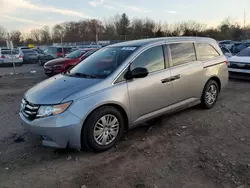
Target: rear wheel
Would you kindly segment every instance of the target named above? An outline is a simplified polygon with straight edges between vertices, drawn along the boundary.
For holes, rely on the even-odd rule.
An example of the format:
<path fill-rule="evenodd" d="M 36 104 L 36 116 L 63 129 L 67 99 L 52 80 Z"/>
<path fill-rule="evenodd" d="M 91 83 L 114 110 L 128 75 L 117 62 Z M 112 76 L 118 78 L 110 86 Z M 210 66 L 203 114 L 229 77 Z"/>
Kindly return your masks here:
<path fill-rule="evenodd" d="M 206 109 L 209 109 L 213 107 L 216 103 L 218 96 L 219 92 L 219 88 L 217 82 L 213 80 L 209 80 L 206 85 L 203 91 L 202 98 L 201 97 L 201 102 L 202 106 Z"/>
<path fill-rule="evenodd" d="M 83 126 L 82 133 L 82 145 L 83 147 L 96 152 L 101 152 L 109 149 L 113 147 L 122 136 L 124 131 L 124 119 L 122 115 L 119 110 L 114 107 L 110 106 L 105 106 L 99 108 L 92 113 L 88 118 L 86 122 Z"/>

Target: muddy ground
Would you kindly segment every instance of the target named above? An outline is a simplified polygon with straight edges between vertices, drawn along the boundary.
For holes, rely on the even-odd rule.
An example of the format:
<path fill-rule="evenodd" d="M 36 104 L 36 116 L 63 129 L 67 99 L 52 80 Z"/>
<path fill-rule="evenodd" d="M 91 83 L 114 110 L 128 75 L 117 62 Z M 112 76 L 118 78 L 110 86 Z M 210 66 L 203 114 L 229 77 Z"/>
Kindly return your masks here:
<path fill-rule="evenodd" d="M 97 187 L 104 188 L 116 187 L 121 188 L 129 187 L 140 188 L 215 188 L 248 187 L 250 180 L 250 82 L 231 80 L 227 87 L 221 95 L 218 102 L 212 110 L 204 110 L 196 107 L 165 117 L 158 118 L 147 125 L 137 128 L 126 133 L 123 140 L 114 148 L 103 153 L 97 154 L 88 152 L 69 150 L 58 150 L 42 147 L 39 138 L 24 131 L 20 124 L 19 118 L 17 113 L 20 105 L 20 101 L 25 91 L 33 85 L 45 78 L 41 73 L 35 74 L 23 74 L 11 76 L 7 76 L 0 78 L 0 180 L 0 187 L 34 188 L 38 187 L 59 188 L 78 188 L 82 187 L 93 188 Z"/>

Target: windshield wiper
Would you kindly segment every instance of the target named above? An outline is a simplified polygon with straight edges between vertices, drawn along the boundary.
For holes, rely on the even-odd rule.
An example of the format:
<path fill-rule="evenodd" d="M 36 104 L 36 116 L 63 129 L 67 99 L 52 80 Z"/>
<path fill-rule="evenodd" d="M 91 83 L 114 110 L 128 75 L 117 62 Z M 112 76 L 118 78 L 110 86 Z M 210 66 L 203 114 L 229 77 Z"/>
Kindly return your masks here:
<path fill-rule="evenodd" d="M 93 78 L 98 78 L 96 76 L 90 75 L 83 73 L 75 73 L 70 75 L 80 77 Z"/>

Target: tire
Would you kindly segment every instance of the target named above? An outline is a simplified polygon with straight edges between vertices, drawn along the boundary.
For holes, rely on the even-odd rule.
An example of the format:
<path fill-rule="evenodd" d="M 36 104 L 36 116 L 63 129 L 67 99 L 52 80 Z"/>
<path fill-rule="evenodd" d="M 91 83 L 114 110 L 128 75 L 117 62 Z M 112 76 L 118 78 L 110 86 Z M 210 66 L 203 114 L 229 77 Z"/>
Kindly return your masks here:
<path fill-rule="evenodd" d="M 212 108 L 216 103 L 218 98 L 219 93 L 219 89 L 218 84 L 217 82 L 213 80 L 209 80 L 205 86 L 203 92 L 201 99 L 201 104 L 203 108 L 208 109 Z"/>
<path fill-rule="evenodd" d="M 18 63 L 17 66 L 20 66 L 18 67 L 22 66 L 22 63 Z"/>
<path fill-rule="evenodd" d="M 97 109 L 93 112 L 90 115 L 87 119 L 83 126 L 81 135 L 82 137 L 82 148 L 96 152 L 101 152 L 107 150 L 111 148 L 119 141 L 122 136 L 124 132 L 124 123 L 125 123 L 124 119 L 122 115 L 118 109 L 112 106 L 104 106 Z M 107 127 L 103 126 L 103 129 L 101 125 L 106 123 L 103 122 L 103 117 L 107 121 L 111 122 L 110 124 L 106 124 Z M 94 133 L 96 133 L 96 136 L 94 136 Z M 114 122 L 113 124 L 112 126 L 112 122 Z M 112 132 L 113 134 L 110 133 Z M 115 136 L 112 135 L 114 134 Z"/>

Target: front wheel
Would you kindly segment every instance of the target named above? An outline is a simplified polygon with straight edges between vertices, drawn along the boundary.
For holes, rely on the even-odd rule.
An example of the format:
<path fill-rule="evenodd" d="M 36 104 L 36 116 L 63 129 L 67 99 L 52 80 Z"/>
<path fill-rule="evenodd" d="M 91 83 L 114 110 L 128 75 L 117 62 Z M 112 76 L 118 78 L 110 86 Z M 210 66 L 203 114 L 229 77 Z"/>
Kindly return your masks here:
<path fill-rule="evenodd" d="M 201 101 L 202 106 L 206 109 L 209 109 L 213 107 L 216 103 L 218 96 L 219 92 L 219 88 L 217 82 L 213 80 L 210 80 L 206 85 L 203 91 L 203 92 L 202 96 Z"/>
<path fill-rule="evenodd" d="M 101 107 L 96 110 L 88 117 L 86 122 L 83 126 L 82 135 L 82 146 L 93 151 L 97 152 L 101 152 L 109 149 L 113 147 L 122 136 L 124 131 L 124 119 L 122 115 L 118 109 L 112 106 L 103 106 L 105 107 Z"/>

